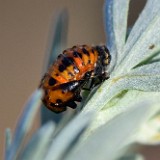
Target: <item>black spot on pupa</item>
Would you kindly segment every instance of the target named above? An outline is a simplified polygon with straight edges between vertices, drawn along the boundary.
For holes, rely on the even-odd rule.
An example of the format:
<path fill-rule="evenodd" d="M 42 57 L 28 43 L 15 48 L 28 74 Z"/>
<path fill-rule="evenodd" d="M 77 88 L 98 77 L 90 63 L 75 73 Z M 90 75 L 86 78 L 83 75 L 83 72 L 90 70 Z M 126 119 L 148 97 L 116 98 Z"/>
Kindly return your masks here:
<path fill-rule="evenodd" d="M 65 57 L 64 57 L 62 61 L 63 65 L 67 67 L 71 65 L 72 63 L 72 62 L 69 58 Z"/>
<path fill-rule="evenodd" d="M 73 56 L 76 57 L 80 57 L 82 60 L 82 55 L 78 52 L 74 51 L 76 52 L 73 52 Z"/>
<path fill-rule="evenodd" d="M 59 65 L 59 71 L 62 72 L 67 68 L 63 65 Z"/>
<path fill-rule="evenodd" d="M 51 76 L 48 83 L 51 87 L 52 86 L 56 84 L 56 80 L 52 77 Z"/>
<path fill-rule="evenodd" d="M 89 56 L 89 52 L 84 48 L 82 48 L 83 53 Z"/>
<path fill-rule="evenodd" d="M 74 59 L 72 57 L 68 57 L 68 59 L 73 65 L 74 63 Z"/>

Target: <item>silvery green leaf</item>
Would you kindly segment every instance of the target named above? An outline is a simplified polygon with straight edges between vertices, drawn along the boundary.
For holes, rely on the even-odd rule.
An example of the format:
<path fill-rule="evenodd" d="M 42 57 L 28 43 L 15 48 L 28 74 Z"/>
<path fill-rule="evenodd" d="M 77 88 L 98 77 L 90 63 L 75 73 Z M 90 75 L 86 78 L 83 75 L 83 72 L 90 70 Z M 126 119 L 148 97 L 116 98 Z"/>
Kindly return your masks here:
<path fill-rule="evenodd" d="M 99 111 L 93 121 L 92 124 L 88 130 L 87 129 L 86 135 L 85 137 L 96 130 L 98 127 L 103 125 L 118 115 L 124 112 L 132 106 L 136 104 L 142 100 L 146 99 L 150 99 L 150 100 L 152 103 L 152 108 L 148 114 L 148 119 L 154 115 L 159 110 L 160 97 L 160 93 L 158 92 L 146 92 L 134 90 L 127 90 L 122 92 L 110 100 L 110 102 L 105 105 L 102 110 Z"/>
<path fill-rule="evenodd" d="M 48 68 L 54 61 L 61 52 L 62 54 L 62 49 L 66 48 L 67 31 L 68 25 L 68 14 L 67 10 L 63 10 L 59 12 L 58 12 L 56 17 L 54 21 L 53 20 L 54 24 L 51 26 L 52 31 L 50 31 L 50 35 L 51 35 L 49 39 L 49 45 L 46 57 L 45 64 L 43 68 L 43 74 L 45 73 Z M 61 116 L 56 114 L 55 113 L 50 111 L 43 105 L 42 106 L 41 117 L 41 121 L 42 125 L 47 122 L 51 120 L 52 120 L 57 123 L 59 122 L 61 118 L 63 114 L 61 114 Z"/>
<path fill-rule="evenodd" d="M 146 74 L 142 75 L 125 75 L 124 77 L 120 77 L 120 78 L 117 82 L 116 86 L 120 88 L 118 89 L 122 89 L 123 87 L 123 90 L 132 89 L 146 91 L 160 91 L 160 74 L 158 74 L 155 76 L 149 75 L 145 75 Z"/>
<path fill-rule="evenodd" d="M 5 134 L 5 157 L 6 157 L 11 144 L 12 139 L 11 132 L 10 128 L 7 128 Z"/>
<path fill-rule="evenodd" d="M 160 50 L 159 44 L 157 45 L 150 43 L 147 47 L 147 51 L 144 49 L 142 52 L 140 51 L 145 45 L 154 39 L 158 41 L 156 42 L 158 43 L 160 39 L 159 32 L 157 32 L 160 27 L 158 29 L 156 25 L 160 25 L 159 21 L 160 19 L 157 15 L 159 10 L 155 8 L 155 12 L 153 9 L 153 14 L 150 15 L 154 17 L 154 20 L 151 21 L 150 27 L 147 28 L 147 24 L 146 27 L 146 32 L 144 33 L 142 32 L 140 36 L 139 41 L 144 42 L 140 46 L 138 42 L 133 46 L 137 45 L 137 51 L 134 50 L 135 48 L 130 47 L 133 49 L 133 53 L 129 53 L 127 56 L 131 54 L 131 58 L 129 59 L 126 58 L 120 66 L 111 73 L 110 78 L 110 79 L 103 83 L 101 86 L 91 99 L 87 104 L 83 111 L 84 112 L 86 112 L 92 110 L 96 111 L 100 110 L 115 96 L 123 91 L 123 90 L 134 89 L 146 91 L 158 91 L 159 89 L 159 74 L 153 75 L 156 72 L 158 72 L 158 59 L 157 62 L 151 66 L 144 65 L 144 61 L 145 63 L 147 62 L 151 63 L 151 57 L 154 62 L 154 58 L 157 58 L 159 54 L 159 48 Z M 143 69 L 139 68 L 134 68 L 135 70 L 131 69 L 129 66 L 135 67 L 136 65 L 140 65 L 140 62 L 142 66 L 143 64 Z M 149 17 L 148 13 L 144 13 L 149 11 L 148 8 L 147 11 L 143 11 L 142 15 L 147 14 Z M 111 2 L 107 2 L 112 6 L 114 2 L 115 1 L 109 1 Z M 143 72 L 144 67 L 146 72 L 150 72 L 150 74 L 144 74 L 144 70 Z M 155 2 L 151 5 L 152 7 L 156 5 L 157 1 L 153 1 Z M 150 8 L 148 5 L 151 4 L 151 1 L 147 3 L 147 8 L 149 7 Z M 155 34 L 154 38 L 149 38 L 153 36 L 154 35 L 152 34 Z M 146 40 L 147 36 L 148 38 L 148 42 Z M 131 43 L 128 40 L 127 43 Z M 123 66 L 124 63 L 127 66 Z M 160 6 L 158 4 L 156 7 Z M 111 36 L 113 36 L 111 31 Z M 150 49 L 151 45 L 153 45 L 152 48 L 151 47 Z M 127 44 L 126 45 L 124 48 L 126 48 Z M 134 65 L 131 64 L 134 63 Z"/>
<path fill-rule="evenodd" d="M 50 149 L 49 149 L 46 157 L 45 160 L 59 160 L 63 157 L 65 152 L 69 149 L 74 141 L 75 141 L 79 134 L 81 134 L 88 125 L 92 118 L 93 114 L 89 113 L 91 114 L 81 115 L 79 115 L 74 118 L 58 135 L 54 138 L 51 146 Z"/>
<path fill-rule="evenodd" d="M 98 117 L 101 118 L 107 115 L 105 119 L 107 121 L 111 119 L 116 116 L 122 112 L 122 113 L 126 111 L 127 108 L 128 110 L 129 105 L 127 104 L 134 105 L 136 103 L 137 103 L 144 99 L 148 99 L 148 97 L 150 97 L 150 101 L 152 104 L 152 108 L 148 114 L 148 119 L 153 116 L 156 112 L 160 110 L 159 105 L 158 105 L 160 102 L 159 97 L 160 99 L 160 93 L 158 92 L 146 92 L 134 90 L 129 90 L 121 93 L 121 94 L 114 98 L 106 105 L 101 113 L 99 113 Z"/>
<path fill-rule="evenodd" d="M 155 17 L 154 17 L 152 21 L 148 27 L 139 38 L 132 48 L 130 48 L 130 49 L 126 56 L 120 64 L 115 72 L 120 73 L 126 72 L 130 71 L 130 70 L 144 59 L 148 57 L 149 57 L 150 54 L 152 54 L 152 46 L 154 46 L 154 48 L 158 48 L 156 47 L 159 46 L 160 42 L 160 36 L 156 33 L 160 33 L 160 10 Z M 125 48 L 126 50 L 126 47 Z"/>
<path fill-rule="evenodd" d="M 123 85 L 116 83 L 118 79 L 118 78 L 114 80 L 110 79 L 106 81 L 99 87 L 97 91 L 88 102 L 85 106 L 82 111 L 82 114 L 84 114 L 91 111 L 94 112 L 100 111 L 112 98 L 124 90 L 125 90 L 125 82 Z"/>
<path fill-rule="evenodd" d="M 149 145 L 159 145 L 160 143 L 160 113 L 158 114 L 157 114 L 151 118 L 145 123 L 142 126 L 139 132 L 138 133 L 135 141 L 142 144 Z M 159 107 L 159 103 L 157 106 Z"/>
<path fill-rule="evenodd" d="M 141 63 L 139 63 L 135 66 L 132 68 L 134 69 L 140 66 L 141 66 L 153 63 L 159 63 L 160 61 L 160 46 L 155 47 L 157 48 L 152 48 L 152 52 L 149 54 L 151 55 L 147 55 L 149 56 L 144 59 L 139 62 Z M 148 66 L 145 67 L 148 68 Z"/>
<path fill-rule="evenodd" d="M 17 159 L 24 160 L 44 160 L 44 158 L 48 149 L 48 146 L 49 148 L 53 135 L 53 131 L 54 133 L 55 126 L 53 122 L 49 122 L 47 123 L 38 130 L 37 133 L 35 133 L 27 145 L 22 152 L 19 158 Z"/>
<path fill-rule="evenodd" d="M 53 121 L 53 122 L 58 124 L 61 120 L 64 114 L 63 112 L 61 115 L 53 112 L 48 109 L 43 103 L 41 106 L 41 125 L 45 125 L 43 124 L 50 122 L 48 121 Z"/>
<path fill-rule="evenodd" d="M 88 137 L 83 142 L 76 146 L 66 159 L 67 160 L 92 160 L 96 159 L 101 160 L 105 160 L 106 158 L 110 160 L 117 158 L 121 149 L 124 147 L 127 141 L 131 136 L 141 125 L 146 119 L 147 112 L 149 111 L 150 107 L 146 100 L 145 102 L 138 103 L 138 104 L 133 107 L 130 106 L 128 110 L 125 112 L 115 117 L 112 120 L 100 127 Z"/>
<path fill-rule="evenodd" d="M 66 111 L 66 112 L 61 119 L 61 121 L 57 124 L 55 133 L 57 133 L 61 131 L 61 129 L 62 131 L 64 127 L 74 118 L 75 114 L 75 112 L 74 111 L 70 112 L 71 111 Z"/>
<path fill-rule="evenodd" d="M 133 71 L 132 68 L 146 60 L 152 56 L 156 55 L 160 48 L 159 46 L 160 38 L 159 34 L 160 30 L 160 17 L 159 19 L 160 9 L 159 11 L 160 6 L 157 0 L 152 1 L 148 1 L 148 2 L 138 21 L 136 24 L 141 28 L 136 35 L 136 33 L 133 34 L 134 26 L 130 33 L 134 36 L 128 39 L 122 51 L 123 52 L 120 57 L 124 54 L 126 56 L 122 60 L 120 64 L 110 75 L 110 79 L 103 83 L 87 104 L 82 112 L 87 112 L 92 110 L 96 111 L 100 110 L 115 96 L 120 93 L 124 90 L 133 89 L 147 91 L 159 91 L 159 86 L 160 82 L 159 78 L 159 74 L 152 76 L 151 73 L 156 73 L 159 64 L 154 64 L 154 68 L 153 66 L 144 70 L 150 70 L 150 74 L 146 75 L 141 73 L 137 74 L 132 73 L 138 71 L 138 70 Z M 113 7 L 116 3 L 120 3 L 122 2 L 117 2 L 113 1 L 106 1 L 105 7 L 108 14 L 106 18 L 106 24 L 108 21 L 108 25 L 114 24 L 114 17 L 113 11 L 114 11 Z M 111 54 L 114 54 L 116 49 L 116 42 L 114 32 L 114 27 L 109 25 L 108 30 L 109 38 L 109 43 L 113 49 L 111 49 Z M 144 21 L 145 21 L 144 17 L 147 17 L 147 23 L 144 23 L 142 29 L 139 25 Z M 129 42 L 134 46 L 130 46 L 128 50 L 127 48 Z M 127 19 L 125 15 L 124 17 L 125 21 Z M 122 7 L 126 8 L 126 4 Z M 129 9 L 123 9 L 127 11 Z M 151 8 L 151 14 L 149 13 Z M 145 31 L 142 34 L 141 31 Z M 135 40 L 133 39 L 135 34 Z M 125 54 L 125 50 L 128 52 Z M 147 68 L 147 65 L 143 66 Z M 117 14 L 118 11 L 114 12 Z M 114 57 L 112 59 L 114 62 Z M 156 72 L 155 70 L 155 65 L 156 67 Z M 115 16 L 118 18 L 118 15 Z M 154 71 L 152 70 L 150 69 L 154 69 Z M 119 32 L 121 31 L 116 31 Z M 119 52 L 118 55 L 119 57 Z"/>
<path fill-rule="evenodd" d="M 97 91 L 87 103 L 83 109 L 82 112 L 84 114 L 91 111 L 94 112 L 100 111 L 112 98 L 124 89 L 122 86 L 119 86 L 117 87 L 114 82 L 113 83 L 111 79 L 109 79 L 106 81 L 99 87 Z"/>
<path fill-rule="evenodd" d="M 156 63 L 154 63 L 142 66 L 135 69 L 129 72 L 131 73 L 128 74 L 119 76 L 112 78 L 112 77 L 101 85 L 100 87 L 90 100 L 85 107 L 82 112 L 86 112 L 92 110 L 96 110 L 96 111 L 100 110 L 115 96 L 124 90 L 132 90 L 130 89 L 145 91 L 160 91 L 160 74 L 159 69 L 160 63 L 158 62 Z"/>
<path fill-rule="evenodd" d="M 119 58 L 118 58 L 122 52 L 123 48 L 125 44 L 127 32 L 127 23 L 129 4 L 130 0 L 123 0 L 119 1 L 115 0 L 107 0 L 105 1 L 104 10 L 104 16 L 106 32 L 107 40 L 107 44 L 112 56 L 111 68 L 113 67 Z"/>
<path fill-rule="evenodd" d="M 136 68 L 130 71 L 128 74 L 120 76 L 118 80 L 117 79 L 117 83 L 121 83 L 123 85 L 122 83 L 124 82 L 125 84 L 125 88 L 128 89 L 133 89 L 145 91 L 160 91 L 160 73 L 159 69 L 160 65 L 160 62 L 155 62 L 157 63 L 153 63 Z"/>
<path fill-rule="evenodd" d="M 131 72 L 127 75 L 137 76 L 135 75 L 139 76 L 137 75 L 142 76 L 154 76 L 152 77 L 157 76 L 160 74 L 160 61 L 158 62 L 149 64 L 141 66 L 130 71 Z"/>
<path fill-rule="evenodd" d="M 38 110 L 41 103 L 42 91 L 43 90 L 36 90 L 28 101 L 23 111 L 16 127 L 12 142 L 9 149 L 7 154 L 6 156 L 6 160 L 11 160 L 15 159 L 21 146 L 23 143 L 24 138 L 29 131 L 32 125 L 34 118 L 34 117 Z"/>
<path fill-rule="evenodd" d="M 130 56 L 130 52 L 131 50 L 136 54 L 137 54 L 136 48 L 135 47 L 135 43 L 137 47 L 138 43 L 140 48 L 139 39 L 140 40 L 141 38 L 141 42 L 140 43 L 143 43 L 143 39 L 145 39 L 146 34 L 150 34 L 150 36 L 151 36 L 149 40 L 150 42 L 147 46 L 147 41 L 145 46 L 140 50 L 146 49 L 150 46 L 154 44 L 154 41 L 152 41 L 153 35 L 151 35 L 154 34 L 157 35 L 156 37 L 157 37 L 159 32 L 156 33 L 156 28 L 158 28 L 158 26 L 155 26 L 153 29 L 152 33 L 148 33 L 146 32 L 151 32 L 151 29 L 152 27 L 156 20 L 156 18 L 160 11 L 160 5 L 159 0 L 148 0 L 145 7 L 144 8 L 142 12 L 132 29 L 126 43 L 123 53 L 119 57 L 118 64 L 118 68 L 120 64 L 121 63 L 127 60 L 128 60 L 128 56 Z M 148 47 L 146 48 L 145 48 L 146 46 Z M 140 53 L 139 51 L 138 54 Z M 155 29 L 155 33 L 154 31 Z M 138 55 L 134 55 L 136 56 Z M 140 54 L 139 56 L 141 56 Z"/>

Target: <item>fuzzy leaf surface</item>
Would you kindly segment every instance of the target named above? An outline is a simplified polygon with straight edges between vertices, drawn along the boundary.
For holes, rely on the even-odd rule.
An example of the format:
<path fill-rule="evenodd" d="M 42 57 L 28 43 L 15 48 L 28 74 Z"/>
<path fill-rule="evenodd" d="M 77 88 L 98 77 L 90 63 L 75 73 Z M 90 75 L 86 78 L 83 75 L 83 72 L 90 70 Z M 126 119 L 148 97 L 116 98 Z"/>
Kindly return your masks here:
<path fill-rule="evenodd" d="M 40 128 L 37 132 L 32 138 L 24 149 L 19 158 L 19 159 L 24 160 L 44 160 L 44 158 L 45 156 L 53 136 L 53 131 L 54 133 L 55 126 L 53 122 L 50 122 L 46 124 Z"/>

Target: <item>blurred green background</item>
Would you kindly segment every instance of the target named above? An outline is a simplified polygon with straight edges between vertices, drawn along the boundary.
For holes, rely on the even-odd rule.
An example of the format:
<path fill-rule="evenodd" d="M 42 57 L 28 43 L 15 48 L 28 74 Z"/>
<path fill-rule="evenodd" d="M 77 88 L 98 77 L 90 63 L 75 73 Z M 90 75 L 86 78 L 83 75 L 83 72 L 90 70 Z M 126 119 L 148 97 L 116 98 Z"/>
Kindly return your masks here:
<path fill-rule="evenodd" d="M 7 0 L 5 1 L 1 0 L 0 3 L 0 90 L 0 100 L 1 104 L 0 113 L 0 119 L 1 123 L 0 128 L 0 142 L 4 143 L 4 134 L 5 128 L 10 127 L 13 132 L 16 121 L 23 108 L 24 103 L 33 90 L 37 88 L 40 80 L 45 54 L 49 45 L 48 44 L 52 28 L 54 24 L 54 17 L 57 11 L 64 8 L 68 8 L 69 14 L 68 41 L 67 46 L 70 47 L 77 44 L 96 44 L 105 43 L 105 34 L 103 24 L 103 14 L 102 10 L 104 1 L 102 0 L 38 0 L 13 0 L 15 1 Z M 134 22 L 143 6 L 146 0 L 137 1 L 139 0 L 132 0 L 129 18 L 129 26 Z M 155 151 L 160 153 L 160 150 L 156 146 L 154 151 L 150 147 L 146 150 L 141 150 L 147 154 L 148 154 L 148 159 L 158 160 Z M 0 151 L 0 155 L 2 155 L 4 146 L 1 145 Z M 35 128 L 38 124 L 38 117 L 35 123 Z"/>

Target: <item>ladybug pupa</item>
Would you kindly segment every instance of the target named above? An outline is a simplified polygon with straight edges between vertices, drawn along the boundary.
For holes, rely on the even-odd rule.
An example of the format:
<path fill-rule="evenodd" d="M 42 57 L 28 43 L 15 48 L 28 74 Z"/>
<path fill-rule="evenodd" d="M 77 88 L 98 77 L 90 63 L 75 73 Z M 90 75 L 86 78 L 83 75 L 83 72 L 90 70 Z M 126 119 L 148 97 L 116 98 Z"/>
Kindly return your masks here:
<path fill-rule="evenodd" d="M 50 67 L 47 72 L 43 77 L 41 81 L 40 86 L 44 91 L 44 95 L 43 100 L 42 100 L 45 106 L 52 111 L 58 113 L 65 111 L 67 108 L 67 106 L 73 108 L 73 109 L 77 107 L 77 105 L 75 101 L 79 102 L 83 101 L 82 100 L 80 93 L 84 86 L 85 85 L 91 80 L 91 85 L 89 89 L 91 89 L 98 84 L 102 83 L 105 80 L 109 77 L 107 72 L 106 71 L 111 59 L 111 57 L 108 49 L 104 46 L 95 46 L 81 45 L 77 45 L 63 51 L 63 53 L 58 56 L 56 60 Z"/>

